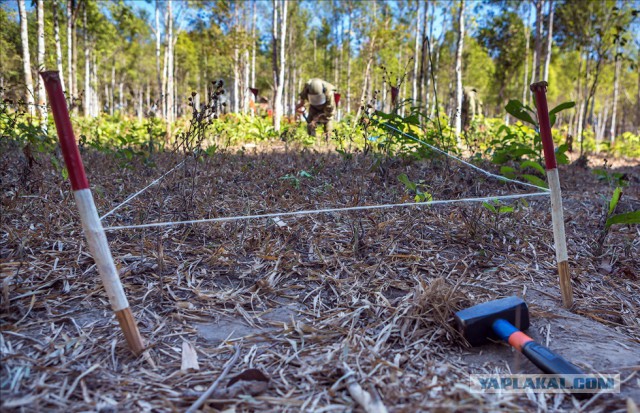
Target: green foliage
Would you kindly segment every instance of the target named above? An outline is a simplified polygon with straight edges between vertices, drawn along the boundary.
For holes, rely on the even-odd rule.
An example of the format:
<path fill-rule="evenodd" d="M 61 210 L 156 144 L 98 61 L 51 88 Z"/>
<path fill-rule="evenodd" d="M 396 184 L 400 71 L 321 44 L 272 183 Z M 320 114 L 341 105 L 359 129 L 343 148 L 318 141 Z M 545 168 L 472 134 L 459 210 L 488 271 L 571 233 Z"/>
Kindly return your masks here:
<path fill-rule="evenodd" d="M 606 222 L 607 229 L 613 225 L 620 224 L 640 224 L 640 210 L 634 211 L 625 213 L 617 214 L 609 217 Z"/>
<path fill-rule="evenodd" d="M 403 173 L 398 176 L 398 180 L 405 185 L 406 188 L 414 197 L 415 202 L 429 202 L 433 200 L 433 196 L 429 193 L 422 190 L 421 188 L 426 188 L 425 181 L 413 182 Z"/>
<path fill-rule="evenodd" d="M 520 120 L 528 123 L 532 125 L 537 125 L 533 118 L 534 114 L 533 109 L 517 100 L 510 100 L 506 106 L 505 105 L 505 110 L 511 115 Z"/>
<path fill-rule="evenodd" d="M 485 208 L 495 214 L 506 214 L 514 212 L 515 208 L 513 206 L 505 205 L 498 200 L 492 200 L 489 202 L 483 202 L 482 205 Z"/>
<path fill-rule="evenodd" d="M 280 178 L 280 179 L 291 183 L 294 187 L 294 188 L 298 189 L 300 186 L 302 179 L 313 179 L 313 175 L 305 170 L 301 170 L 294 174 L 287 174 L 284 176 Z"/>
<path fill-rule="evenodd" d="M 625 174 L 618 172 L 612 172 L 606 167 L 601 169 L 599 168 L 593 169 L 591 172 L 598 177 L 599 180 L 604 181 L 610 184 L 613 184 L 618 187 L 624 187 L 629 185 Z"/>

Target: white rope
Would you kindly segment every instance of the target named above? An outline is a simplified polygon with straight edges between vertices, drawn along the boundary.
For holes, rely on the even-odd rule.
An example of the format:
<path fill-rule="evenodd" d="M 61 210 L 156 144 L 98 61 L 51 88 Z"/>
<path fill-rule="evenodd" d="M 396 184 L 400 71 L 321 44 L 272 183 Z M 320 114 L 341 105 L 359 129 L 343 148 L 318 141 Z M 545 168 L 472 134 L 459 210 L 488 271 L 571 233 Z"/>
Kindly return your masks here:
<path fill-rule="evenodd" d="M 551 191 L 547 188 L 541 187 L 536 185 L 512 179 L 505 177 L 501 175 L 494 174 L 476 166 L 439 148 L 401 131 L 390 125 L 386 123 L 376 122 L 379 124 L 395 131 L 438 152 L 450 157 L 488 176 L 493 177 L 497 179 L 531 187 L 547 192 Z"/>
<path fill-rule="evenodd" d="M 306 215 L 326 213 L 365 210 L 384 209 L 398 207 L 417 207 L 422 206 L 455 203 L 487 202 L 494 200 L 544 196 L 549 196 L 550 192 L 543 192 L 484 197 L 476 198 L 468 198 L 449 200 L 440 200 L 410 203 L 390 204 L 373 205 L 349 207 L 321 209 L 311 210 L 253 215 L 224 217 L 204 219 L 180 221 L 153 223 L 136 225 L 116 226 L 105 227 L 104 231 L 110 231 L 128 229 L 160 227 L 202 223 L 221 222 L 255 219 Z"/>
<path fill-rule="evenodd" d="M 101 221 L 129 202 L 152 186 L 156 184 L 161 180 L 167 175 L 185 163 L 186 159 L 177 165 L 158 178 L 142 189 L 129 197 L 110 211 L 99 218 Z"/>

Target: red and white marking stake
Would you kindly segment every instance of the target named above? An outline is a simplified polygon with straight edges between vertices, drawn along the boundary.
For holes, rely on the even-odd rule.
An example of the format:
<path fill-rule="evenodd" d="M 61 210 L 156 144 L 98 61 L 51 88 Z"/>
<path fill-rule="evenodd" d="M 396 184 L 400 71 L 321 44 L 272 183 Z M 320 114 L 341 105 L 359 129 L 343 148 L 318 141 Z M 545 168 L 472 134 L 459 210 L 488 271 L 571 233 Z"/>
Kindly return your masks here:
<path fill-rule="evenodd" d="M 569 269 L 563 213 L 561 190 L 554 147 L 551 132 L 551 128 L 546 95 L 547 82 L 542 81 L 530 85 L 530 89 L 534 93 L 537 110 L 540 133 L 544 153 L 545 163 L 551 198 L 551 210 L 556 257 L 557 261 L 563 304 L 566 308 L 570 308 L 573 303 L 573 294 Z"/>
<path fill-rule="evenodd" d="M 73 131 L 58 71 L 46 71 L 41 73 L 50 102 L 55 123 L 63 155 L 80 215 L 83 228 L 88 244 L 109 299 L 112 308 L 120 325 L 130 349 L 137 355 L 144 351 L 144 344 L 126 297 L 111 254 L 107 239 L 97 212 Z"/>

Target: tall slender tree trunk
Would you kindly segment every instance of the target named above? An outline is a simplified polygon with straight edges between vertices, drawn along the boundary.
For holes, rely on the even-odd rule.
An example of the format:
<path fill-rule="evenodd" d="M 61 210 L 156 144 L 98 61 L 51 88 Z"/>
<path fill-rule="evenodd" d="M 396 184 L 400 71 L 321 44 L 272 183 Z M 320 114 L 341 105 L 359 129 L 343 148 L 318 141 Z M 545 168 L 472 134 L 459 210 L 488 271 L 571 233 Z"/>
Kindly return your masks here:
<path fill-rule="evenodd" d="M 274 14 L 273 45 L 274 49 L 273 56 L 274 61 L 275 95 L 273 112 L 274 114 L 273 119 L 275 131 L 279 132 L 283 109 L 284 75 L 284 71 L 286 63 L 285 48 L 287 12 L 287 0 L 274 0 Z M 280 55 L 278 63 L 278 50 Z M 280 13 L 277 12 L 280 8 Z M 277 32 L 279 28 L 280 33 Z"/>
<path fill-rule="evenodd" d="M 464 35 L 464 14 L 465 0 L 460 0 L 460 5 L 458 21 L 459 22 L 458 33 L 458 40 L 456 54 L 456 64 L 455 68 L 456 74 L 456 100 L 455 123 L 455 131 L 459 147 L 461 143 L 460 137 L 462 126 L 461 120 L 463 97 L 462 72 L 462 59 Z"/>
<path fill-rule="evenodd" d="M 586 55 L 586 60 L 584 78 L 584 84 L 581 91 L 583 96 L 581 96 L 582 99 L 580 109 L 581 110 L 579 119 L 578 132 L 578 138 L 580 142 L 580 155 L 584 154 L 583 153 L 584 129 L 586 128 L 588 112 L 589 102 L 589 78 L 592 59 L 591 61 L 590 55 L 587 50 Z"/>
<path fill-rule="evenodd" d="M 524 26 L 525 46 L 525 63 L 524 68 L 523 91 L 522 100 L 523 104 L 528 104 L 528 96 L 530 92 L 528 80 L 529 80 L 528 72 L 529 68 L 530 42 L 530 38 L 531 36 L 529 30 L 531 23 L 531 9 L 529 3 L 527 3 L 528 9 L 529 7 L 528 13 L 527 22 Z"/>
<path fill-rule="evenodd" d="M 37 59 L 38 71 L 45 70 L 45 48 L 44 15 L 44 7 L 43 0 L 37 0 Z M 40 115 L 41 123 L 41 127 L 46 134 L 47 127 L 47 118 L 46 95 L 44 84 L 39 75 L 37 78 L 37 97 L 38 111 Z"/>
<path fill-rule="evenodd" d="M 79 9 L 79 5 L 75 5 L 74 8 L 72 18 L 72 63 L 73 67 L 72 74 L 73 78 L 72 81 L 74 94 L 77 98 L 78 92 L 78 84 L 77 77 L 78 79 L 77 58 L 77 44 L 78 40 L 77 39 L 76 14 Z M 75 2 L 72 3 L 75 4 Z"/>
<path fill-rule="evenodd" d="M 610 130 L 610 144 L 612 147 L 615 143 L 616 131 L 617 104 L 619 92 L 619 81 L 621 66 L 620 51 L 619 46 L 615 57 L 614 86 L 613 97 L 612 116 Z M 640 106 L 640 100 L 636 103 Z"/>
<path fill-rule="evenodd" d="M 28 106 L 27 110 L 32 116 L 34 113 L 34 101 L 33 82 L 31 69 L 28 34 L 28 26 L 26 9 L 24 0 L 18 0 L 18 4 L 20 21 L 20 27 L 23 62 L 23 70 L 24 74 L 26 91 L 25 96 L 25 101 Z"/>
<path fill-rule="evenodd" d="M 536 12 L 536 31 L 535 44 L 534 67 L 532 79 L 532 83 L 540 80 L 542 73 L 541 69 L 543 41 L 543 17 L 542 6 L 543 0 L 534 0 L 535 4 Z"/>
<path fill-rule="evenodd" d="M 438 91 L 438 85 L 439 63 L 441 51 L 441 44 L 442 43 L 438 42 L 436 53 L 435 61 L 433 66 L 434 67 L 430 69 L 433 70 L 433 88 L 434 92 L 432 98 L 429 117 L 432 119 L 438 109 L 437 95 Z"/>
<path fill-rule="evenodd" d="M 98 67 L 94 44 L 92 44 L 91 51 L 91 69 L 90 88 L 92 92 L 91 111 L 92 116 L 94 117 L 98 116 L 100 111 L 99 104 L 98 74 L 99 67 Z"/>
<path fill-rule="evenodd" d="M 233 27 L 232 31 L 233 49 L 233 102 L 232 107 L 234 113 L 238 113 L 240 100 L 239 92 L 240 70 L 239 42 L 238 29 L 239 16 L 237 3 L 231 3 L 234 12 L 233 17 Z"/>
<path fill-rule="evenodd" d="M 73 41 L 74 21 L 74 17 L 73 13 L 75 0 L 67 0 L 67 53 L 68 75 L 68 97 L 72 98 L 75 97 L 76 93 L 73 81 L 74 77 L 73 68 L 74 70 L 73 61 L 73 49 L 74 45 Z"/>
<path fill-rule="evenodd" d="M 243 97 L 243 113 L 247 113 L 249 109 L 250 93 L 248 88 L 250 87 L 250 57 L 249 50 L 245 48 L 244 55 L 244 74 Z"/>
<path fill-rule="evenodd" d="M 417 0 L 416 3 L 417 11 L 416 9 L 417 19 L 416 28 L 415 32 L 414 51 L 414 59 L 412 91 L 412 97 L 413 105 L 415 106 L 419 100 L 418 89 L 418 84 L 419 74 L 418 70 L 419 66 L 419 52 L 421 28 L 421 16 L 420 11 L 421 5 L 419 0 Z"/>
<path fill-rule="evenodd" d="M 137 113 L 137 117 L 139 121 L 142 121 L 143 117 L 143 88 L 141 84 L 138 88 L 137 99 L 138 97 Z"/>
<path fill-rule="evenodd" d="M 83 104 L 83 110 L 85 116 L 91 116 L 90 106 L 91 98 L 90 75 L 90 50 L 88 38 L 87 15 L 87 5 L 88 4 L 84 3 L 83 12 L 83 40 L 85 63 L 85 79 L 84 83 Z"/>
<path fill-rule="evenodd" d="M 640 124 L 640 64 L 636 64 L 637 74 L 637 82 L 636 103 L 635 107 L 636 111 L 636 124 Z M 640 48 L 638 48 L 637 58 L 636 62 L 640 62 Z"/>
<path fill-rule="evenodd" d="M 375 34 L 371 38 L 369 54 L 365 71 L 364 78 L 363 86 L 359 105 L 356 114 L 356 119 L 359 119 L 361 113 L 362 107 L 366 104 L 365 100 L 367 95 L 367 91 L 369 84 L 371 76 L 371 65 L 373 61 L 375 50 L 375 43 L 376 39 Z"/>
<path fill-rule="evenodd" d="M 115 63 L 115 58 L 114 56 L 113 61 L 111 73 L 111 82 L 110 101 L 109 105 L 110 109 L 110 114 L 112 117 L 115 113 L 115 91 L 116 79 L 115 74 L 116 70 L 115 66 L 116 62 Z"/>
<path fill-rule="evenodd" d="M 255 87 L 256 83 L 256 46 L 257 42 L 256 35 L 256 26 L 257 20 L 256 5 L 258 1 L 254 0 L 253 5 L 252 29 L 252 34 L 251 36 L 252 40 L 251 75 L 251 87 Z"/>
<path fill-rule="evenodd" d="M 162 81 L 162 90 L 161 94 L 163 98 L 162 101 L 162 108 L 163 118 L 167 118 L 168 114 L 167 105 L 167 90 L 168 68 L 168 64 L 169 46 L 166 41 L 166 37 L 165 35 L 164 56 L 163 60 Z M 168 22 L 165 26 L 166 27 L 168 26 Z M 164 20 L 167 21 L 167 19 Z"/>
<path fill-rule="evenodd" d="M 554 9 L 553 0 L 548 0 L 549 2 L 548 22 L 547 39 L 546 46 L 547 46 L 545 62 L 544 67 L 544 81 L 548 82 L 549 74 L 549 69 L 552 51 L 553 35 L 553 27 Z"/>
<path fill-rule="evenodd" d="M 351 112 L 351 81 L 352 67 L 351 44 L 352 30 L 353 8 L 352 0 L 348 0 L 348 11 L 349 21 L 348 25 L 347 46 L 346 55 L 347 53 L 347 69 L 346 92 L 346 112 L 349 113 Z M 314 61 L 315 59 L 315 36 L 314 38 Z"/>
<path fill-rule="evenodd" d="M 123 77 L 120 81 L 119 86 L 119 108 L 121 113 L 125 113 L 124 88 L 124 79 Z"/>
<path fill-rule="evenodd" d="M 429 0 L 424 0 L 423 17 L 423 23 L 421 37 L 422 41 L 421 50 L 420 67 L 419 72 L 418 97 L 423 102 L 419 105 L 424 107 L 424 113 L 428 113 L 429 103 L 428 105 L 429 97 L 429 88 L 430 78 L 428 74 L 429 73 L 430 65 L 429 56 L 428 56 L 432 33 L 427 37 L 428 24 L 432 28 L 432 23 L 429 18 L 430 3 Z"/>
<path fill-rule="evenodd" d="M 175 108 L 174 101 L 174 59 L 173 36 L 173 23 L 172 0 L 167 0 L 167 18 L 168 22 L 167 29 L 167 46 L 168 44 L 167 57 L 167 114 L 166 118 L 169 125 L 174 121 Z M 170 136 L 170 126 L 168 129 L 168 133 Z"/>
<path fill-rule="evenodd" d="M 58 11 L 58 0 L 53 0 L 53 11 L 54 33 L 54 37 L 56 52 L 56 66 L 58 71 L 60 75 L 60 79 L 63 92 L 66 91 L 65 84 L 63 67 L 62 60 L 62 53 L 59 28 Z"/>
<path fill-rule="evenodd" d="M 164 93 L 160 62 L 161 50 L 161 42 L 160 19 L 160 0 L 156 0 L 155 9 L 155 34 L 156 40 L 155 44 L 156 64 L 156 77 L 158 92 L 157 99 L 157 103 L 160 107 L 157 112 L 162 116 L 164 115 Z"/>

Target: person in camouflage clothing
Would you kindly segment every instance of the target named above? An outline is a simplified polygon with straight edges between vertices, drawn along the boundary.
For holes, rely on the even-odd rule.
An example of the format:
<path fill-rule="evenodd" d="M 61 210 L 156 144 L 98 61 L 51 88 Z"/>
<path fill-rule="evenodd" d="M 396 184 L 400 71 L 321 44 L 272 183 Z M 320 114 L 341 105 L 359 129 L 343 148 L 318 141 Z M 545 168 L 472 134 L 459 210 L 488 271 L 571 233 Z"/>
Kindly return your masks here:
<path fill-rule="evenodd" d="M 317 125 L 320 124 L 324 125 L 324 136 L 328 139 L 333 129 L 333 122 L 336 111 L 336 104 L 334 98 L 334 94 L 336 89 L 332 84 L 317 78 L 313 78 L 306 83 L 304 88 L 300 94 L 300 100 L 296 107 L 296 111 L 304 110 L 305 101 L 309 101 L 309 111 L 306 119 L 308 123 L 307 130 L 309 135 L 315 137 Z"/>
<path fill-rule="evenodd" d="M 483 103 L 476 88 L 474 87 L 464 87 L 463 91 L 463 95 L 462 112 L 461 117 L 464 130 L 467 131 L 469 130 L 471 122 L 477 115 L 481 115 L 483 111 Z"/>

